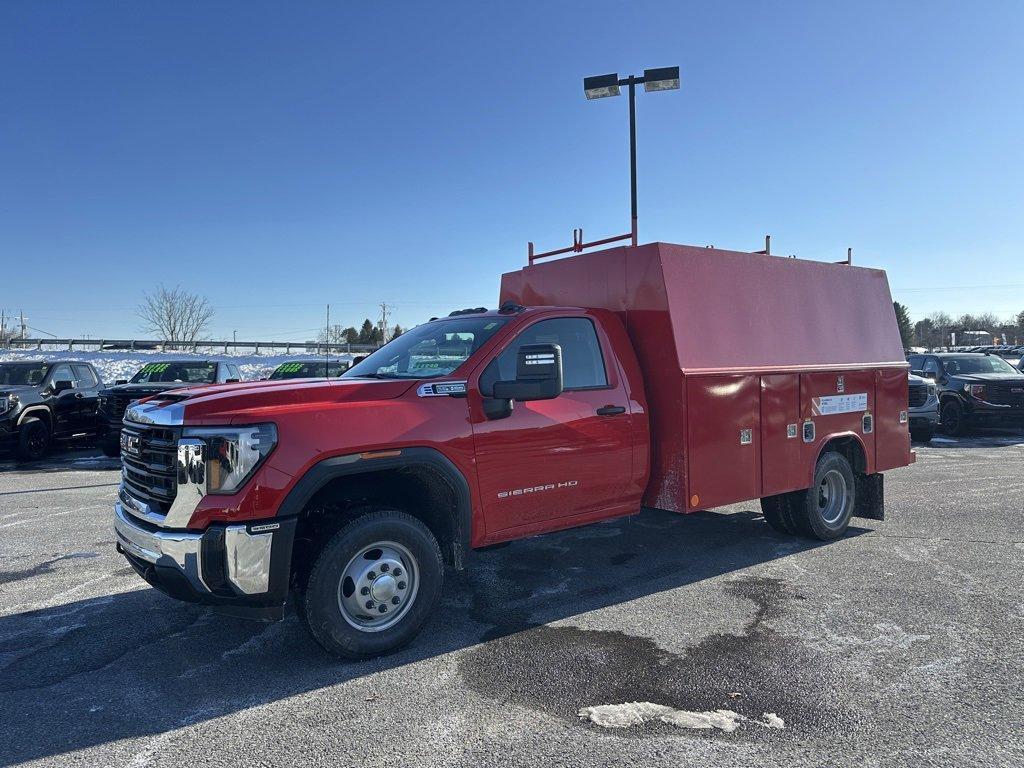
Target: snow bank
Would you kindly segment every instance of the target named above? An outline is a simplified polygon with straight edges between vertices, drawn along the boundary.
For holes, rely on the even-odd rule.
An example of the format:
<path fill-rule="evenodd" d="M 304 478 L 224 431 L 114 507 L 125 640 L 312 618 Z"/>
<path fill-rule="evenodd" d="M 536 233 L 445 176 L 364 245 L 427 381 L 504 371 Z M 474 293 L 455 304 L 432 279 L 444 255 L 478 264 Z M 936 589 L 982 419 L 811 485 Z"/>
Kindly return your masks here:
<path fill-rule="evenodd" d="M 253 380 L 265 377 L 280 364 L 284 362 L 317 357 L 308 353 L 257 355 L 211 354 L 180 352 L 164 352 L 140 350 L 132 351 L 119 351 L 107 350 L 97 351 L 75 350 L 70 352 L 43 348 L 43 350 L 0 350 L 0 362 L 24 360 L 72 360 L 93 363 L 104 383 L 111 384 L 120 379 L 130 379 L 145 363 L 188 359 L 218 361 L 223 360 L 237 364 L 244 380 Z M 355 355 L 332 353 L 331 359 L 351 362 Z"/>
<path fill-rule="evenodd" d="M 602 705 L 580 708 L 579 715 L 582 719 L 589 720 L 597 725 L 608 728 L 625 728 L 657 720 L 676 727 L 705 730 L 710 729 L 718 729 L 728 733 L 734 731 L 744 723 L 750 723 L 761 727 L 784 730 L 784 720 L 774 713 L 763 713 L 763 720 L 752 719 L 731 710 L 719 710 L 699 712 L 676 709 L 672 707 L 645 702 L 629 702 L 624 704 Z"/>

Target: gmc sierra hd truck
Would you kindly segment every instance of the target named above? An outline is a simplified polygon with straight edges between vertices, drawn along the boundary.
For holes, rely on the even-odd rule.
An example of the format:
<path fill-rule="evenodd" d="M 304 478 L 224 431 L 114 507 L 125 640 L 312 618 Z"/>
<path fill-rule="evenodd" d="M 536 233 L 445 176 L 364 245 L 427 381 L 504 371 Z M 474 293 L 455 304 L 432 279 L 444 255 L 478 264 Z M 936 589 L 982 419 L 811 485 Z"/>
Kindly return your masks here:
<path fill-rule="evenodd" d="M 844 535 L 852 515 L 881 519 L 883 512 L 883 471 L 912 463 L 908 427 L 908 375 L 885 272 L 756 254 L 656 243 L 583 254 L 531 266 L 503 276 L 499 310 L 467 309 L 416 327 L 357 363 L 340 378 L 213 385 L 164 392 L 128 407 L 121 435 L 124 475 L 114 513 L 118 548 L 143 578 L 171 596 L 265 619 L 280 619 L 289 600 L 315 639 L 331 653 L 358 658 L 388 653 L 410 641 L 425 624 L 441 593 L 445 567 L 463 569 L 470 549 L 656 508 L 682 513 L 759 499 L 767 523 L 781 532 L 827 540 Z"/>

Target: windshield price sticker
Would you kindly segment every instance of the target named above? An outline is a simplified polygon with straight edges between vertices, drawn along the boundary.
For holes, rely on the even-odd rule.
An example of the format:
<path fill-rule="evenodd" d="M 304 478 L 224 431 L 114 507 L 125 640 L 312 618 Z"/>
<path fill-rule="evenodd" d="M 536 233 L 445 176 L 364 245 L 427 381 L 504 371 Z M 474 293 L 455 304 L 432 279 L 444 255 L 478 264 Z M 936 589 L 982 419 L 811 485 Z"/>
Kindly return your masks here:
<path fill-rule="evenodd" d="M 818 397 L 812 398 L 812 414 L 816 416 L 823 416 L 839 414 L 863 412 L 868 409 L 868 393 L 858 393 L 856 394 L 846 394 Z"/>
<path fill-rule="evenodd" d="M 168 363 L 149 363 L 142 369 L 141 373 L 159 373 L 168 369 L 170 364 Z"/>

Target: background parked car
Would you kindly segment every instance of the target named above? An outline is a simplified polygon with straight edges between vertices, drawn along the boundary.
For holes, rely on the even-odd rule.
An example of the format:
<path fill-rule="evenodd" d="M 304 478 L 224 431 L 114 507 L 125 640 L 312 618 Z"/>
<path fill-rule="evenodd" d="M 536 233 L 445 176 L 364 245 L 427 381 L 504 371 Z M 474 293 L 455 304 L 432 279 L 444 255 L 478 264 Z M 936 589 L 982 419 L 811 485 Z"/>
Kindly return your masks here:
<path fill-rule="evenodd" d="M 220 361 L 183 360 L 148 363 L 127 382 L 120 381 L 114 386 L 99 392 L 99 407 L 98 418 L 101 449 L 105 455 L 112 457 L 119 456 L 121 423 L 128 405 L 132 402 L 168 390 L 188 386 L 241 381 L 241 376 L 235 363 Z"/>
<path fill-rule="evenodd" d="M 92 364 L 76 361 L 20 361 L 0 363 L 0 443 L 14 446 L 20 458 L 27 460 L 40 459 L 46 454 L 54 440 L 63 440 L 75 437 L 94 437 L 97 432 L 97 405 L 99 391 L 103 386 Z"/>
<path fill-rule="evenodd" d="M 303 378 L 313 378 L 338 377 L 349 368 L 349 363 L 345 361 L 335 360 L 328 361 L 322 358 L 283 362 L 267 377 L 271 380 L 285 380 Z"/>
<path fill-rule="evenodd" d="M 940 424 L 946 433 L 962 436 L 972 425 L 1013 425 L 1024 423 L 1024 374 L 997 355 L 972 353 L 931 353 L 923 355 L 912 355 L 908 358 L 913 372 L 935 381 L 938 387 L 940 402 Z"/>
<path fill-rule="evenodd" d="M 939 404 L 936 384 L 928 379 L 910 373 L 909 378 L 909 428 L 912 440 L 919 442 L 928 442 L 932 439 L 939 422 Z"/>

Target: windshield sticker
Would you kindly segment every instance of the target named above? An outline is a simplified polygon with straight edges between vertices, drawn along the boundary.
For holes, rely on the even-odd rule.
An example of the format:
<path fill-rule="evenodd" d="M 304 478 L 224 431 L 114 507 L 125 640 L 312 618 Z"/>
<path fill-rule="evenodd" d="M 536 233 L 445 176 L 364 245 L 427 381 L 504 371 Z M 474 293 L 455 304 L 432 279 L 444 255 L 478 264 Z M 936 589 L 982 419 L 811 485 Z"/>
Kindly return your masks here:
<path fill-rule="evenodd" d="M 171 364 L 168 363 L 149 363 L 143 367 L 140 373 L 159 373 L 167 370 Z"/>

